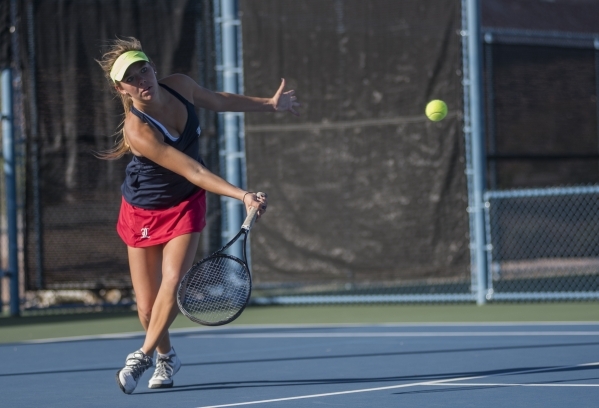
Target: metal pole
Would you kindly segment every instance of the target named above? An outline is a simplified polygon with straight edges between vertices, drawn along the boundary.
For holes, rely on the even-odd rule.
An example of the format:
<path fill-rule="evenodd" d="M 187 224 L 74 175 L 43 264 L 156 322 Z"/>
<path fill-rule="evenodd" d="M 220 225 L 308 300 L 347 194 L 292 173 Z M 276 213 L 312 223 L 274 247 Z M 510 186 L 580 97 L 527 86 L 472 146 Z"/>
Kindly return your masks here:
<path fill-rule="evenodd" d="M 36 285 L 38 290 L 44 289 L 44 276 L 43 272 L 44 264 L 43 247 L 42 208 L 40 192 L 39 146 L 38 129 L 38 112 L 36 98 L 37 97 L 35 68 L 36 66 L 35 49 L 34 14 L 32 1 L 30 0 L 27 4 L 28 51 L 29 57 L 29 98 L 30 120 L 31 154 L 32 194 L 34 213 L 35 246 L 36 264 Z"/>
<path fill-rule="evenodd" d="M 477 304 L 481 305 L 486 303 L 487 278 L 486 245 L 484 221 L 485 160 L 484 153 L 484 133 L 482 69 L 482 51 L 480 23 L 480 0 L 467 0 L 466 6 L 467 20 L 467 33 L 469 64 L 468 68 L 469 76 L 468 80 L 469 84 L 470 118 L 473 177 L 473 206 L 470 210 L 470 216 L 474 218 L 475 249 L 476 254 L 477 294 Z"/>
<path fill-rule="evenodd" d="M 10 316 L 18 316 L 20 312 L 19 288 L 18 249 L 17 222 L 16 170 L 13 124 L 12 75 L 11 69 L 6 69 L 2 71 L 0 80 L 2 85 L 2 126 L 4 167 L 6 194 L 8 249 L 8 268 L 7 273 L 10 278 Z"/>
<path fill-rule="evenodd" d="M 238 17 L 236 0 L 220 0 L 220 14 L 221 38 L 223 91 L 236 94 L 241 93 L 239 77 L 242 73 L 239 56 L 237 31 L 240 24 Z M 240 126 L 243 120 L 243 114 L 234 112 L 225 112 L 224 117 L 225 164 L 225 178 L 232 184 L 243 188 L 242 163 L 245 155 L 240 139 Z M 223 203 L 226 210 L 226 230 L 223 237 L 225 242 L 229 240 L 238 232 L 243 220 L 243 205 L 238 199 L 223 198 Z M 241 257 L 241 247 L 234 247 L 231 251 L 233 255 Z"/>
<path fill-rule="evenodd" d="M 594 47 L 595 61 L 595 94 L 597 129 L 598 141 L 599 139 L 599 37 L 596 37 L 593 42 Z"/>
<path fill-rule="evenodd" d="M 8 109 L 8 104 L 11 98 L 5 96 L 5 90 L 4 71 L 10 71 L 10 68 L 4 68 L 0 75 L 0 123 L 2 131 L 1 135 L 3 139 L 8 137 L 9 133 L 12 134 L 12 123 L 7 121 L 13 116 L 8 114 L 8 113 L 12 107 L 12 103 Z M 10 277 L 9 270 L 1 269 L 2 265 L 0 265 L 0 316 L 4 313 L 3 284 L 4 277 Z M 6 204 L 6 193 L 4 199 L 4 207 Z M 4 155 L 3 151 L 1 155 Z M 4 214 L 0 214 L 1 217 Z"/>

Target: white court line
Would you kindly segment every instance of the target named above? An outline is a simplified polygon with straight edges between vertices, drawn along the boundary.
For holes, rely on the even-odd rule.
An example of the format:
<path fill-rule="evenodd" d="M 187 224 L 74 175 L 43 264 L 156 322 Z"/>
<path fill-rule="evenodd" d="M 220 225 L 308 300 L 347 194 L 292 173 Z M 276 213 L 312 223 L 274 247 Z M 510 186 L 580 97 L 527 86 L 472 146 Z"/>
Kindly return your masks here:
<path fill-rule="evenodd" d="M 388 337 L 483 337 L 518 336 L 599 336 L 599 331 L 512 331 L 470 332 L 467 331 L 463 332 L 381 332 L 375 333 L 353 332 L 326 332 L 282 333 L 261 333 L 211 334 L 196 334 L 188 336 L 194 338 L 347 338 L 352 338 L 361 337 L 365 338 Z"/>
<path fill-rule="evenodd" d="M 336 392 L 298 396 L 292 397 L 264 400 L 228 404 L 197 407 L 198 408 L 219 408 L 260 404 L 305 399 L 332 396 L 343 395 L 376 391 L 404 388 L 420 386 L 441 386 L 447 383 L 499 376 L 506 374 L 504 373 L 470 377 L 465 377 L 448 379 L 422 382 L 404 384 L 391 386 L 362 389 Z M 563 366 L 558 368 L 569 368 L 589 366 L 599 366 L 599 362 L 588 363 L 568 366 Z M 543 371 L 543 369 L 527 370 L 515 371 L 508 374 L 520 374 Z M 459 386 L 462 384 L 448 384 L 447 385 Z M 481 385 L 474 383 L 473 385 Z"/>
<path fill-rule="evenodd" d="M 238 406 L 259 404 L 303 399 L 331 396 L 359 393 L 394 389 L 428 385 L 437 385 L 438 383 L 454 381 L 462 381 L 481 378 L 485 376 L 479 377 L 466 377 L 442 380 L 415 383 L 373 388 L 354 390 L 336 392 L 317 394 L 308 395 L 275 399 L 254 401 L 238 403 L 220 405 L 197 407 L 200 408 L 217 408 Z"/>
<path fill-rule="evenodd" d="M 316 324 L 263 324 L 259 325 L 247 324 L 236 324 L 232 326 L 224 327 L 207 327 L 201 326 L 188 328 L 170 329 L 171 334 L 177 334 L 182 335 L 200 333 L 212 333 L 225 332 L 231 330 L 279 329 L 336 328 L 345 328 L 349 327 L 356 328 L 400 327 L 404 328 L 419 327 L 486 327 L 527 326 L 594 326 L 599 325 L 598 321 L 585 321 L 569 322 L 565 321 L 547 322 L 537 322 L 532 321 L 528 322 L 429 322 L 399 323 L 378 323 L 374 324 L 354 323 Z M 71 342 L 91 340 L 122 339 L 141 337 L 145 336 L 145 332 L 141 331 L 109 334 L 88 335 L 28 340 L 16 342 L 0 343 L 0 346 L 8 344 L 12 345 L 17 344 L 40 344 L 64 342 Z M 203 337 L 208 337 L 211 335 L 206 335 Z M 219 333 L 218 337 L 222 337 Z"/>
<path fill-rule="evenodd" d="M 492 336 L 591 336 L 599 336 L 599 331 L 562 331 L 504 332 L 500 331 L 488 332 L 391 332 L 369 333 L 359 332 L 329 333 L 325 332 L 319 333 L 258 333 L 236 334 L 214 333 L 221 330 L 202 329 L 196 329 L 171 330 L 171 333 L 188 334 L 188 338 L 320 338 L 324 338 L 365 337 L 369 338 L 384 337 L 454 337 L 477 336 L 481 337 Z M 126 339 L 142 337 L 146 334 L 143 332 L 128 332 L 130 333 L 90 335 L 86 336 L 63 337 L 47 339 L 38 339 L 19 342 L 21 344 L 39 344 L 93 340 L 120 339 Z"/>
<path fill-rule="evenodd" d="M 564 387 L 599 387 L 599 384 L 531 384 L 497 383 L 463 383 L 457 384 L 445 383 L 443 384 L 430 384 L 436 386 L 456 386 L 460 387 L 471 386 L 485 386 L 508 387 Z"/>

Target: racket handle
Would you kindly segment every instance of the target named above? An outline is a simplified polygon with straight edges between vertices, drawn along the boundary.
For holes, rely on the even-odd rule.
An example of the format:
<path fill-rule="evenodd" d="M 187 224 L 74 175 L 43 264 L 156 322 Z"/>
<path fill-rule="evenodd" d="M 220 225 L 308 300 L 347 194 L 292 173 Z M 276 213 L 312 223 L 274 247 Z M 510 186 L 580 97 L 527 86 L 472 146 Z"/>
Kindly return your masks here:
<path fill-rule="evenodd" d="M 257 207 L 251 207 L 251 208 L 244 222 L 243 221 L 242 229 L 249 231 L 252 227 L 255 221 L 258 209 L 260 209 Z M 258 191 L 257 196 L 260 197 L 264 196 L 264 193 Z"/>

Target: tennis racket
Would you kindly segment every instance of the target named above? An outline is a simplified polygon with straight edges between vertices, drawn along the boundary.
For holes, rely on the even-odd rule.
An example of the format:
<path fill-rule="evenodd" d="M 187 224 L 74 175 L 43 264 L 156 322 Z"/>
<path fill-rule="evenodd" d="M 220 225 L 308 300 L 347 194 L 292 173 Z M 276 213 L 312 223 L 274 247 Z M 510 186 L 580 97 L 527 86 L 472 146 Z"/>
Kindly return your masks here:
<path fill-rule="evenodd" d="M 258 207 L 253 207 L 249 212 L 238 234 L 219 250 L 195 264 L 185 274 L 179 286 L 177 294 L 177 303 L 182 313 L 192 321 L 206 326 L 217 326 L 229 323 L 236 319 L 244 310 L 250 298 L 252 283 L 250 271 L 247 263 L 246 250 L 247 238 L 256 218 Z M 224 252 L 242 237 L 242 260 Z M 264 193 L 257 193 L 258 197 L 263 197 Z"/>

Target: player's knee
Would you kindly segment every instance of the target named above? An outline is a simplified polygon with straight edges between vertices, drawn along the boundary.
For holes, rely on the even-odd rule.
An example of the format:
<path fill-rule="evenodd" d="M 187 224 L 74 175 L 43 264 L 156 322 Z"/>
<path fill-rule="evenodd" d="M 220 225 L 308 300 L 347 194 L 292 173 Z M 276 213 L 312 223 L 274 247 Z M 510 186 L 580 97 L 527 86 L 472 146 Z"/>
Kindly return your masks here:
<path fill-rule="evenodd" d="M 138 302 L 137 305 L 137 310 L 139 318 L 142 321 L 149 322 L 151 318 L 152 310 L 152 305 Z"/>
<path fill-rule="evenodd" d="M 178 271 L 164 271 L 163 269 L 163 275 L 161 285 L 164 288 L 177 289 L 182 276 L 182 274 Z"/>

